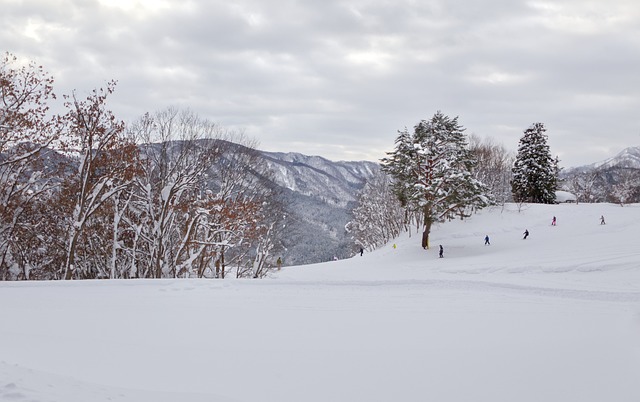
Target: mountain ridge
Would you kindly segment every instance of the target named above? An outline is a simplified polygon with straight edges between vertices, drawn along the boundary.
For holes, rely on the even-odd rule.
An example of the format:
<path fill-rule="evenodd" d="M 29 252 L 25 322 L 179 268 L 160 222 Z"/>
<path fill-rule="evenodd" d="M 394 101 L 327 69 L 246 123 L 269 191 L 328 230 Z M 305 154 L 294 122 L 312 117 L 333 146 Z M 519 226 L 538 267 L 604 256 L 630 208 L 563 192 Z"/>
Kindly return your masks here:
<path fill-rule="evenodd" d="M 310 156 L 294 152 L 272 152 L 258 151 L 273 174 L 273 184 L 281 189 L 281 195 L 287 216 L 288 229 L 283 240 L 285 265 L 308 264 L 353 256 L 356 248 L 354 241 L 349 236 L 344 227 L 351 218 L 351 211 L 356 204 L 358 192 L 371 177 L 378 171 L 379 167 L 377 163 L 366 161 L 332 161 L 317 155 Z"/>
<path fill-rule="evenodd" d="M 570 170 L 581 170 L 585 171 L 612 168 L 627 168 L 640 169 L 640 146 L 632 146 L 625 148 L 614 156 L 601 161 L 569 169 Z"/>

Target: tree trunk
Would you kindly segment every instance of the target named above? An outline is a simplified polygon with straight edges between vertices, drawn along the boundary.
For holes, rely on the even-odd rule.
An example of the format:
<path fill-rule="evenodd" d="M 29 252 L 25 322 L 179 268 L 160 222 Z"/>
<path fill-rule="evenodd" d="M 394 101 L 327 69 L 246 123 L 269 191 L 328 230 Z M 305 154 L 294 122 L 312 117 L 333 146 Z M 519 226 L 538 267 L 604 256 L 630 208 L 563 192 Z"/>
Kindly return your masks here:
<path fill-rule="evenodd" d="M 72 232 L 69 243 L 67 249 L 67 255 L 65 267 L 65 280 L 69 280 L 72 279 L 75 268 L 75 252 L 78 239 L 80 233 L 76 228 L 71 228 Z"/>
<path fill-rule="evenodd" d="M 220 260 L 221 264 L 221 279 L 224 279 L 225 277 L 225 258 L 224 251 L 224 247 L 223 245 L 221 252 Z"/>
<path fill-rule="evenodd" d="M 429 206 L 425 206 L 423 212 L 424 216 L 423 220 L 424 228 L 422 236 L 422 247 L 425 249 L 429 249 L 429 240 L 430 230 L 433 222 L 433 218 L 431 215 L 431 209 Z"/>

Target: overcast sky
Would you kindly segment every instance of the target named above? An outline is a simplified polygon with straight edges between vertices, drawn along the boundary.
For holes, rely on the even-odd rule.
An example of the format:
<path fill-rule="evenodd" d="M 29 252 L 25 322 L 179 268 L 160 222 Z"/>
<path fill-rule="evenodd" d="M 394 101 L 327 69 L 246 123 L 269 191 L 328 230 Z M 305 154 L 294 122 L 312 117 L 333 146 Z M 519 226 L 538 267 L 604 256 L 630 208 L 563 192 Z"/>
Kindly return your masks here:
<path fill-rule="evenodd" d="M 144 114 L 173 106 L 190 109 L 228 129 L 240 129 L 259 142 L 260 150 L 292 151 L 339 160 L 377 160 L 393 149 L 397 131 L 429 118 L 438 110 L 451 117 L 458 116 L 467 133 L 490 138 L 514 151 L 524 130 L 536 121 L 546 124 L 552 154 L 560 156 L 562 166 L 569 167 L 595 162 L 614 155 L 626 147 L 640 145 L 640 3 L 636 0 L 571 0 L 537 1 L 501 0 L 307 0 L 225 0 L 2 0 L 0 15 L 0 49 L 40 64 L 56 79 L 55 91 L 58 95 L 76 90 L 81 96 L 113 79 L 119 82 L 109 102 L 109 106 L 121 120 L 132 121 Z"/>

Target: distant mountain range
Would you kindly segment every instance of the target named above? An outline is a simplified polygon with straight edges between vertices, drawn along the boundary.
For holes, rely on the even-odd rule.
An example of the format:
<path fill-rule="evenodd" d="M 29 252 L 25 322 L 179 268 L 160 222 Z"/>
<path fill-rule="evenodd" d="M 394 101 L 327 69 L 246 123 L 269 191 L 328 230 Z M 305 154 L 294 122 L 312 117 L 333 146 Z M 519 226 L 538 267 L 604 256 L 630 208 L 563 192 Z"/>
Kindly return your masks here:
<path fill-rule="evenodd" d="M 275 181 L 278 185 L 305 196 L 315 197 L 329 204 L 344 207 L 356 199 L 354 190 L 359 190 L 367 179 L 379 170 L 379 164 L 367 161 L 351 162 L 333 162 L 318 156 L 309 156 L 297 153 L 262 152 L 267 164 L 275 174 Z"/>
<path fill-rule="evenodd" d="M 575 168 L 569 169 L 570 171 L 577 170 L 588 171 L 597 169 L 598 170 L 602 170 L 610 168 L 625 168 L 640 169 L 640 146 L 626 148 L 614 156 L 603 161 L 597 162 L 587 165 Z"/>
<path fill-rule="evenodd" d="M 640 202 L 640 146 L 626 148 L 614 156 L 602 161 L 579 167 L 563 170 L 559 176 L 562 189 L 568 190 L 583 202 L 608 202 L 622 204 Z"/>
<path fill-rule="evenodd" d="M 318 156 L 309 156 L 297 153 L 262 152 L 262 156 L 274 175 L 274 184 L 280 188 L 287 213 L 287 228 L 284 235 L 283 244 L 285 248 L 283 257 L 286 265 L 296 265 L 327 261 L 333 258 L 344 258 L 352 256 L 356 250 L 354 242 L 345 231 L 344 227 L 351 218 L 351 211 L 355 205 L 357 193 L 379 168 L 377 163 L 367 161 L 349 162 L 334 162 Z"/>

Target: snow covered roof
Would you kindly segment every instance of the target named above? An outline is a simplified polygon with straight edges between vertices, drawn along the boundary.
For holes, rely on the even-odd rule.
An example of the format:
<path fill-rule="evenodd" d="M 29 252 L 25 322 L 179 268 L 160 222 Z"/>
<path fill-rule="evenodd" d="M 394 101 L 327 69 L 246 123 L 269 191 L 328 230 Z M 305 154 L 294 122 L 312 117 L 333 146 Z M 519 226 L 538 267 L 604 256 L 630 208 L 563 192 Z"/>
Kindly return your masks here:
<path fill-rule="evenodd" d="M 577 198 L 576 195 L 566 191 L 556 191 L 555 194 L 556 198 L 556 202 L 560 203 L 569 202 L 576 202 Z"/>

